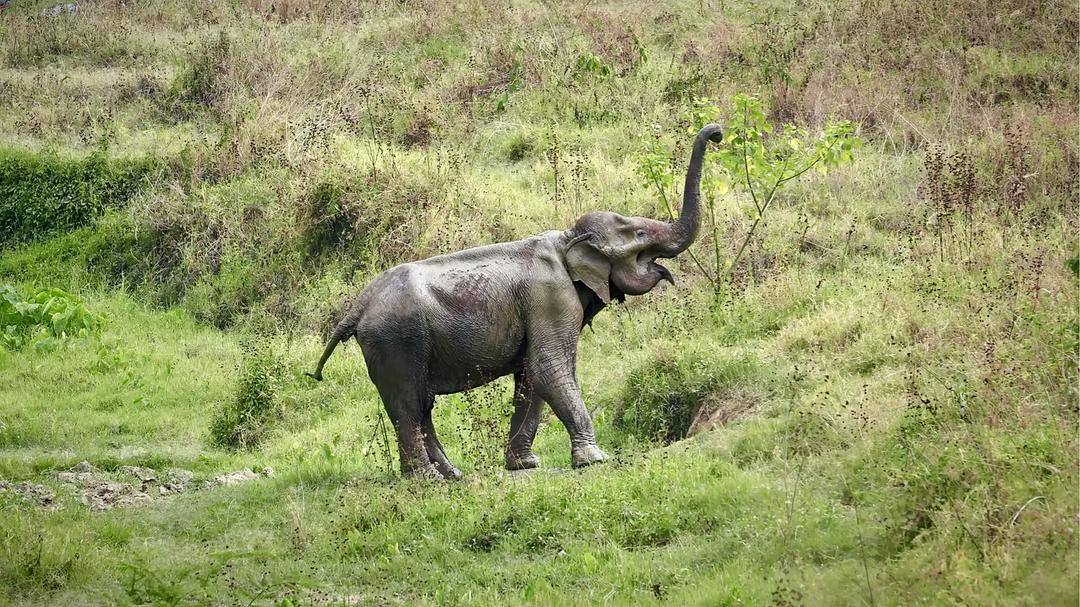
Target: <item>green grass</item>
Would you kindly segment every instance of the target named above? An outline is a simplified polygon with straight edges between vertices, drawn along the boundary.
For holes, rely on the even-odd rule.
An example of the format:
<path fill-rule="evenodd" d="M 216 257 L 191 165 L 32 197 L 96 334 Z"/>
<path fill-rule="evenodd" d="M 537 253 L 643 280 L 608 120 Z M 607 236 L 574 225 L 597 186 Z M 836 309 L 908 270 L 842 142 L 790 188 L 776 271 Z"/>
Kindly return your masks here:
<path fill-rule="evenodd" d="M 934 8 L 915 3 L 674 3 L 412 5 L 291 1 L 182 4 L 164 0 L 135 6 L 82 2 L 77 18 L 29 19 L 40 2 L 9 6 L 0 42 L 0 141 L 13 204 L 49 215 L 40 228 L 1 236 L 0 282 L 71 291 L 105 320 L 97 337 L 0 350 L 0 480 L 42 483 L 58 494 L 50 509 L 0 491 L 0 604 L 330 604 L 1071 605 L 1077 603 L 1077 459 L 1076 90 L 1075 16 L 1060 8 L 960 2 Z M 347 295 L 394 263 L 566 226 L 587 209 L 664 216 L 655 194 L 635 173 L 634 157 L 658 138 L 675 145 L 680 177 L 687 149 L 685 110 L 701 95 L 724 101 L 738 91 L 761 95 L 775 122 L 798 121 L 813 131 L 831 117 L 857 119 L 865 144 L 849 167 L 789 184 L 718 297 L 687 255 L 670 265 L 680 282 L 605 311 L 583 332 L 578 359 L 582 389 L 611 463 L 571 471 L 567 435 L 552 415 L 541 425 L 536 448 L 545 468 L 518 475 L 500 469 L 512 388 L 506 379 L 468 394 L 440 397 L 435 412 L 441 439 L 467 478 L 459 484 L 398 479 L 395 443 L 356 344 L 340 347 L 320 384 L 306 378 Z M 195 488 L 139 508 L 92 511 L 56 475 L 84 459 L 116 477 L 125 464 L 191 470 Z M 743 202 L 728 196 L 716 205 L 720 254 L 731 258 L 748 224 Z M 679 441 L 689 413 L 703 402 L 735 413 L 713 430 Z M 226 488 L 204 483 L 223 472 L 271 466 L 275 475 Z M 83 186 L 119 175 L 122 197 Z M 932 177 L 931 145 L 944 151 L 942 177 Z M 704 232 L 694 251 L 712 254 L 713 236 Z M 976 179 L 966 186 L 956 169 L 969 161 Z M 124 167 L 147 167 L 133 188 Z M 55 202 L 88 193 L 73 210 Z M 48 176 L 45 189 L 23 175 Z"/>

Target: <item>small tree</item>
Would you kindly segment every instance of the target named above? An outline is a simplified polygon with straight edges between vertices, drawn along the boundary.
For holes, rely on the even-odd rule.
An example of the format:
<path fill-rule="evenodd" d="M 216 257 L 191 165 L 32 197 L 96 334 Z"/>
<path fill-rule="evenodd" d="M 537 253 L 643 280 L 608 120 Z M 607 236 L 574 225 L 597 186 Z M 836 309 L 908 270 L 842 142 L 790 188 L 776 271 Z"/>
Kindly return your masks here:
<path fill-rule="evenodd" d="M 812 169 L 824 174 L 830 169 L 852 160 L 854 149 L 860 145 L 855 123 L 846 120 L 829 122 L 818 136 L 811 140 L 806 129 L 787 123 L 777 130 L 766 119 L 760 100 L 753 96 L 738 93 L 734 98 L 727 119 L 722 121 L 724 132 L 722 144 L 706 153 L 701 186 L 704 202 L 708 211 L 706 228 L 711 232 L 713 248 L 706 255 L 705 263 L 691 250 L 691 256 L 713 287 L 714 296 L 719 298 L 724 282 L 741 258 L 781 187 Z M 676 215 L 668 193 L 674 183 L 675 165 L 673 151 L 658 139 L 637 157 L 637 171 L 647 187 L 656 191 L 667 212 L 673 219 Z M 742 198 L 740 206 L 746 213 L 751 224 L 736 253 L 728 260 L 720 251 L 720 225 L 717 220 L 716 207 L 721 198 L 730 194 Z M 709 98 L 694 100 L 684 117 L 692 134 L 721 115 L 720 108 Z"/>

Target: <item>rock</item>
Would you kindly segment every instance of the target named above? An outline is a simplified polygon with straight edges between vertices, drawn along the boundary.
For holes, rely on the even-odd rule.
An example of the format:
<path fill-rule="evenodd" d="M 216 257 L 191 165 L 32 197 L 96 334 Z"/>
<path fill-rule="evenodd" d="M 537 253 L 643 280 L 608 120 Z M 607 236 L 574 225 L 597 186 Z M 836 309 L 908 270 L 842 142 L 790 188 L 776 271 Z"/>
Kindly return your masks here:
<path fill-rule="evenodd" d="M 259 475 L 249 469 L 246 469 L 215 476 L 211 484 L 224 486 L 231 485 L 252 480 L 258 479 Z"/>
<path fill-rule="evenodd" d="M 164 480 L 159 487 L 159 494 L 164 495 L 172 493 L 179 493 L 188 490 L 190 484 L 194 477 L 193 473 L 187 470 L 179 469 L 173 469 L 165 471 Z"/>
<path fill-rule="evenodd" d="M 95 473 L 100 472 L 100 470 L 87 461 L 83 460 L 71 468 L 71 472 L 80 473 Z"/>
<path fill-rule="evenodd" d="M 128 474 L 136 477 L 143 482 L 152 482 L 157 480 L 155 471 L 151 468 L 136 466 L 128 466 L 126 465 L 119 468 L 119 473 Z"/>
<path fill-rule="evenodd" d="M 53 504 L 55 500 L 55 493 L 47 487 L 27 481 L 13 483 L 4 480 L 0 480 L 0 491 L 13 493 L 20 496 L 25 500 L 33 503 L 39 506 L 49 506 Z"/>
<path fill-rule="evenodd" d="M 106 510 L 115 507 L 129 507 L 145 505 L 151 501 L 151 497 L 146 493 L 137 489 L 130 484 L 110 481 L 99 481 L 86 489 L 82 495 L 82 502 L 94 510 Z"/>
<path fill-rule="evenodd" d="M 42 9 L 39 15 L 46 17 L 55 17 L 66 13 L 69 14 L 74 14 L 78 12 L 79 8 L 76 3 L 67 3 L 63 4 L 58 4 Z"/>
<path fill-rule="evenodd" d="M 56 474 L 57 480 L 69 484 L 82 485 L 94 479 L 95 475 L 90 473 L 60 472 Z"/>
<path fill-rule="evenodd" d="M 58 472 L 55 476 L 59 481 L 70 484 L 83 485 L 94 480 L 101 471 L 90 463 L 84 460 L 75 465 L 68 471 Z"/>

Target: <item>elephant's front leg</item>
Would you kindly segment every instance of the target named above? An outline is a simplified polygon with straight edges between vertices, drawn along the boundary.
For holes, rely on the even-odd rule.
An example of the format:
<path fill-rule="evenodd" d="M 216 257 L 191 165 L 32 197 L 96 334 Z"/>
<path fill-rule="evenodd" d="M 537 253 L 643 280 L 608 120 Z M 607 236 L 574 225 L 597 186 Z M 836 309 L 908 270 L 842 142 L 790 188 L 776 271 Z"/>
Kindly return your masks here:
<path fill-rule="evenodd" d="M 592 422 L 582 398 L 576 376 L 576 353 L 579 324 L 554 333 L 540 336 L 530 344 L 526 370 L 536 394 L 548 402 L 570 435 L 572 466 L 576 468 L 607 460 L 607 454 L 598 447 Z"/>
<path fill-rule="evenodd" d="M 544 402 L 533 389 L 526 373 L 522 371 L 515 374 L 514 410 L 510 423 L 510 434 L 505 457 L 506 469 L 515 470 L 537 468 L 540 464 L 539 457 L 533 453 L 531 449 L 539 424 Z"/>

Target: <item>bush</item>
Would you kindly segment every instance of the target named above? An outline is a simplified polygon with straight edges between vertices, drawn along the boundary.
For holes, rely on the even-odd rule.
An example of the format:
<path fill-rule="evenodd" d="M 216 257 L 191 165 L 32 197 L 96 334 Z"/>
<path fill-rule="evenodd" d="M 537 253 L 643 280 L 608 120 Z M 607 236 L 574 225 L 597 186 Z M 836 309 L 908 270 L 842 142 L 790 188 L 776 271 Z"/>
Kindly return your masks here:
<path fill-rule="evenodd" d="M 741 379 L 756 372 L 757 364 L 754 359 L 746 357 L 719 360 L 696 352 L 682 352 L 675 354 L 664 351 L 631 373 L 623 392 L 620 406 L 615 415 L 615 424 L 631 436 L 650 441 L 660 441 L 666 444 L 685 438 L 693 420 L 705 399 L 717 391 L 735 384 Z"/>
<path fill-rule="evenodd" d="M 89 311 L 80 299 L 58 288 L 44 288 L 36 290 L 31 296 L 24 298 L 12 285 L 1 285 L 0 290 L 0 344 L 10 349 L 16 349 L 28 343 L 51 344 L 70 338 L 84 339 L 98 333 L 103 317 Z"/>
<path fill-rule="evenodd" d="M 0 151 L 0 247 L 35 240 L 51 234 L 87 225 L 105 209 L 120 206 L 141 189 L 143 178 L 152 166 L 152 161 L 109 161 L 99 152 L 82 159 L 63 159 L 53 154 L 40 154 L 8 149 Z"/>
<path fill-rule="evenodd" d="M 281 411 L 276 399 L 284 369 L 283 361 L 269 348 L 255 342 L 249 342 L 242 345 L 244 353 L 239 379 L 234 397 L 218 410 L 210 425 L 211 443 L 229 449 L 250 449 L 260 442 L 275 420 L 281 417 Z"/>
<path fill-rule="evenodd" d="M 231 52 L 231 41 L 223 31 L 219 36 L 207 40 L 187 56 L 184 69 L 180 71 L 167 88 L 160 100 L 160 107 L 165 114 L 179 120 L 191 119 L 206 109 L 214 108 L 222 95 L 222 87 L 218 81 Z"/>

